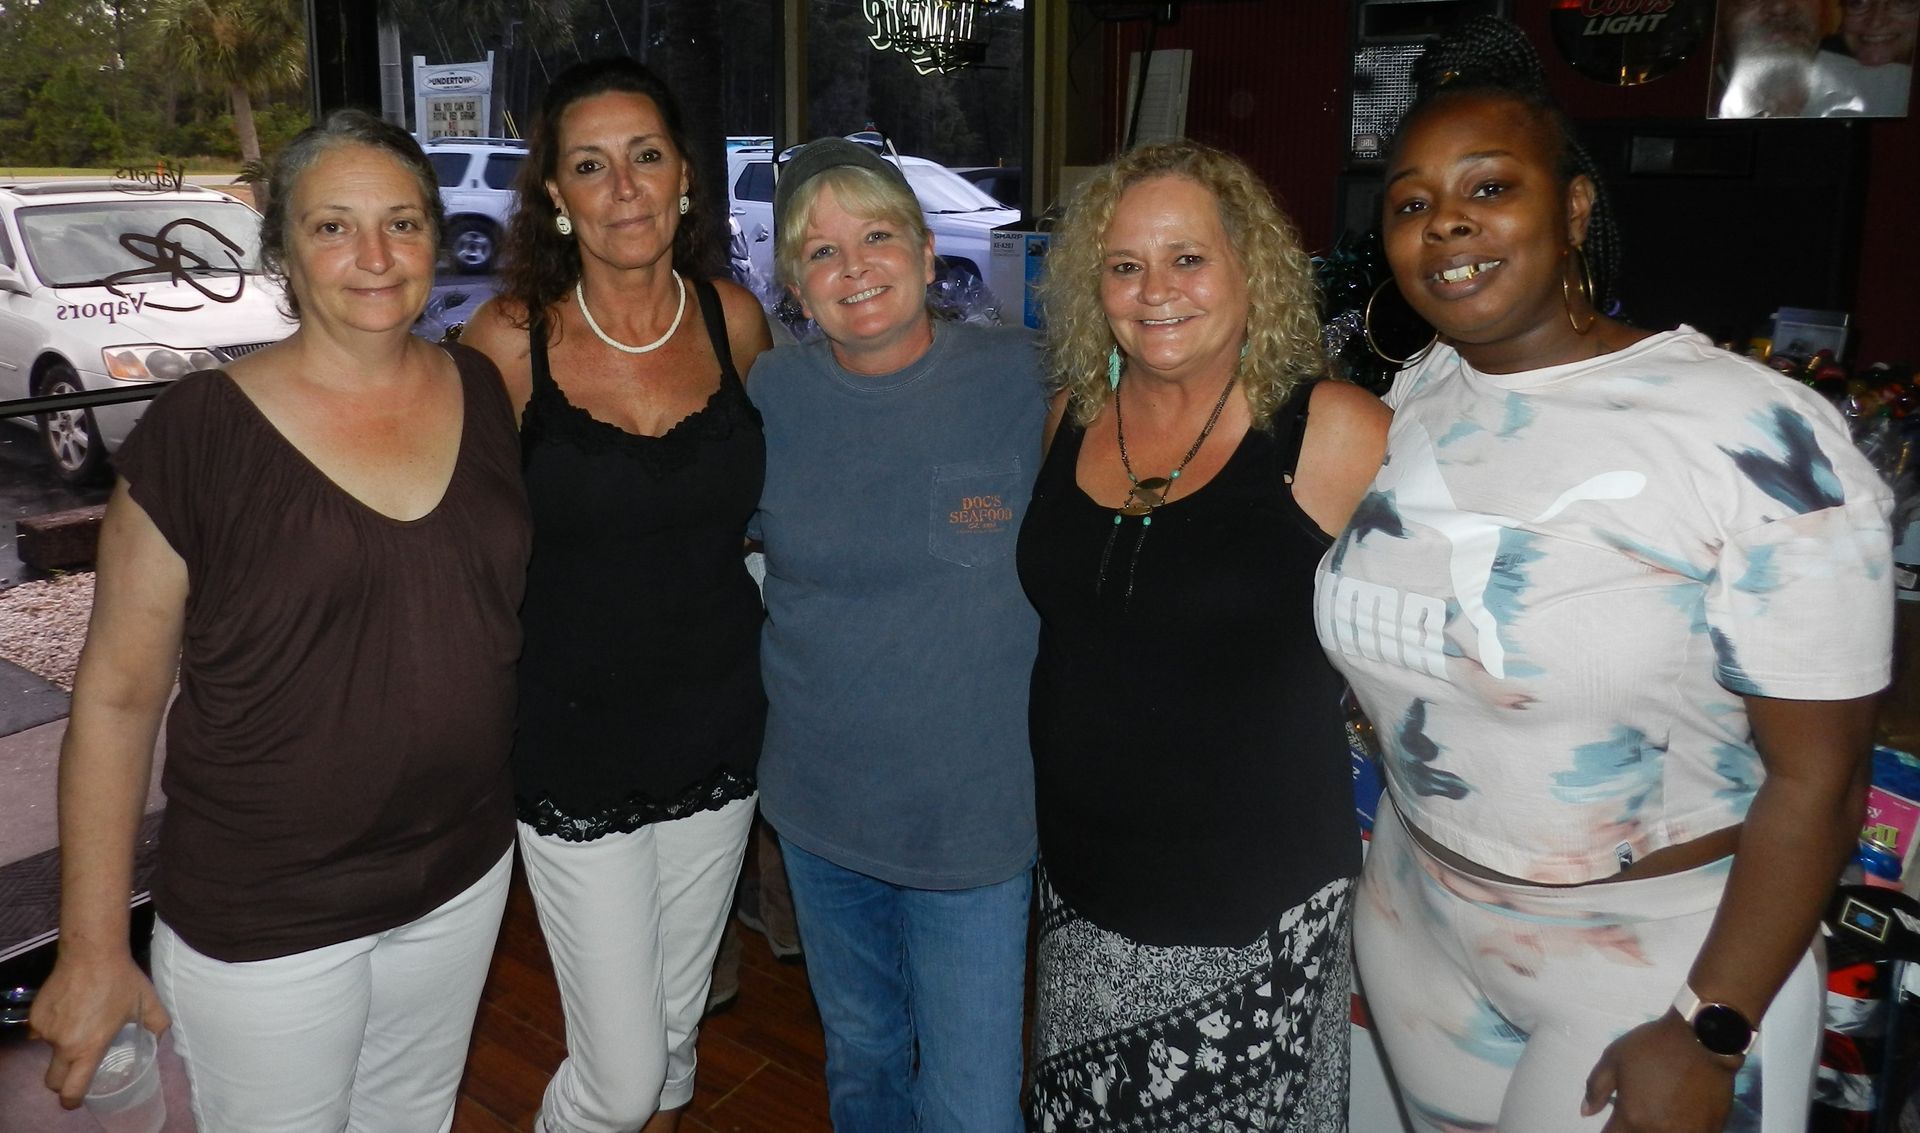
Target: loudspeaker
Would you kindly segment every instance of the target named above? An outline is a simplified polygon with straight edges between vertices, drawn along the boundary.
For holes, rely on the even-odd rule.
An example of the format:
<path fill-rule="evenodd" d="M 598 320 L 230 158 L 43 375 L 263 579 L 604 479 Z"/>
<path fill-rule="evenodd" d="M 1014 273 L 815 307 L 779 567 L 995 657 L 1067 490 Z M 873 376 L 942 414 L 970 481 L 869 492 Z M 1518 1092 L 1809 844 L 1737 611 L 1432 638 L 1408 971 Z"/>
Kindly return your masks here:
<path fill-rule="evenodd" d="M 1576 125 L 1606 184 L 1620 236 L 1623 265 L 1617 288 L 1625 319 L 1657 331 L 1685 321 L 1713 337 L 1741 342 L 1765 331 L 1776 308 L 1793 307 L 1846 311 L 1854 308 L 1857 250 L 1863 238 L 1868 124 L 1849 119 L 1704 120 L 1700 119 L 1605 119 Z"/>
<path fill-rule="evenodd" d="M 1396 125 L 1414 96 L 1411 72 L 1415 62 L 1448 28 L 1476 14 L 1507 15 L 1507 0 L 1355 0 L 1353 14 L 1348 159 L 1353 163 L 1378 162 L 1384 158 Z"/>
<path fill-rule="evenodd" d="M 1380 226 L 1382 201 L 1384 193 L 1383 170 L 1376 162 L 1371 167 L 1351 169 L 1336 176 L 1334 243 L 1359 239 Z"/>

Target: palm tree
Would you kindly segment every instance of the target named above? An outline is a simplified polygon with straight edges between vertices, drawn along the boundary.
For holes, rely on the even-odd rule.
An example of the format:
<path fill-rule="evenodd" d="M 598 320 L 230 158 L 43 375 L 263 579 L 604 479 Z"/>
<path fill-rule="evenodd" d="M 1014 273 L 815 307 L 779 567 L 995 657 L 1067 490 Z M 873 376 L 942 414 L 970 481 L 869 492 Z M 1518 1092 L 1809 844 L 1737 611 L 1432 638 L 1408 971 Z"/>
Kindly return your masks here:
<path fill-rule="evenodd" d="M 288 0 L 154 0 L 149 13 L 165 56 L 176 74 L 187 76 L 207 89 L 224 91 L 230 99 L 235 127 L 244 162 L 257 169 L 262 154 L 253 113 L 253 95 L 291 88 L 304 78 L 306 61 L 306 26 L 298 6 Z M 264 205 L 264 192 L 257 185 L 256 193 Z"/>

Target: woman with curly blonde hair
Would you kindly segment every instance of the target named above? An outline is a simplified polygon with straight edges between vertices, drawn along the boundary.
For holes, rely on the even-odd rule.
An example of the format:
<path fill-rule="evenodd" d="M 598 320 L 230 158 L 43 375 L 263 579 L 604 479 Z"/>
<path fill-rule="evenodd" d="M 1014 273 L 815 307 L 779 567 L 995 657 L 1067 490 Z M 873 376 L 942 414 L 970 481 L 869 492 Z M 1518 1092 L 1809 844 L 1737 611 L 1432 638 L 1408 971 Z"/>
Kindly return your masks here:
<path fill-rule="evenodd" d="M 1099 278 L 1106 252 L 1101 237 L 1110 224 L 1124 190 L 1136 183 L 1157 176 L 1179 176 L 1210 189 L 1227 234 L 1244 265 L 1245 285 L 1251 308 L 1261 314 L 1246 321 L 1247 354 L 1240 369 L 1239 384 L 1248 401 L 1255 424 L 1264 428 L 1294 389 L 1324 373 L 1319 319 L 1309 257 L 1290 218 L 1280 211 L 1260 179 L 1238 158 L 1199 143 L 1179 142 L 1143 146 L 1098 171 L 1081 186 L 1081 195 L 1055 232 L 1047 276 L 1039 289 L 1048 315 L 1050 371 L 1059 389 L 1067 391 L 1074 421 L 1089 425 L 1110 398 L 1110 355 L 1117 342 L 1100 289 L 1091 282 Z"/>
<path fill-rule="evenodd" d="M 1193 142 L 1139 147 L 1093 175 L 1055 233 L 1045 286 L 1057 428 L 1020 535 L 1018 567 L 1043 623 L 1030 707 L 1040 845 L 1040 935 L 1030 1125 L 1033 1129 L 1344 1129 L 1347 1076 L 1348 890 L 1360 864 L 1340 706 L 1341 683 L 1314 641 L 1312 587 L 1318 559 L 1352 514 L 1382 458 L 1388 412 L 1355 386 L 1324 380 L 1312 281 L 1296 229 L 1243 162 Z"/>

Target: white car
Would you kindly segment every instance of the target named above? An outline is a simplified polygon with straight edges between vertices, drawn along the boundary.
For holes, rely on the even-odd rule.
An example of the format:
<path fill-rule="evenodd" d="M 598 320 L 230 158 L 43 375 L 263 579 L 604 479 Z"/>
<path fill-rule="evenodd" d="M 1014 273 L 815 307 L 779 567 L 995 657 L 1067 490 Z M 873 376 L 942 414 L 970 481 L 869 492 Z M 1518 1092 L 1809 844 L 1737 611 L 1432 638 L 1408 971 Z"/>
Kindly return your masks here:
<path fill-rule="evenodd" d="M 286 337 L 297 325 L 282 312 L 283 290 L 259 271 L 259 214 L 227 194 L 191 185 L 159 191 L 112 180 L 0 184 L 0 400 L 107 389 L 180 377 L 193 370 L 216 367 Z M 55 472 L 70 483 L 93 479 L 141 416 L 146 400 L 11 419 L 17 424 L 38 425 Z"/>
<path fill-rule="evenodd" d="M 515 203 L 514 182 L 528 154 L 524 142 L 514 139 L 484 138 L 443 138 L 430 141 L 422 146 L 435 172 L 446 217 L 444 241 L 455 268 L 466 274 L 486 274 L 493 270 Z"/>
<path fill-rule="evenodd" d="M 882 155 L 899 166 L 921 204 L 939 256 L 949 277 L 967 278 L 976 283 L 984 282 L 991 257 L 991 229 L 1019 219 L 1020 211 L 1005 206 L 939 163 L 918 157 Z M 754 270 L 771 280 L 773 276 L 773 228 L 774 154 L 770 147 L 747 147 L 728 152 L 729 209 L 740 224 Z"/>

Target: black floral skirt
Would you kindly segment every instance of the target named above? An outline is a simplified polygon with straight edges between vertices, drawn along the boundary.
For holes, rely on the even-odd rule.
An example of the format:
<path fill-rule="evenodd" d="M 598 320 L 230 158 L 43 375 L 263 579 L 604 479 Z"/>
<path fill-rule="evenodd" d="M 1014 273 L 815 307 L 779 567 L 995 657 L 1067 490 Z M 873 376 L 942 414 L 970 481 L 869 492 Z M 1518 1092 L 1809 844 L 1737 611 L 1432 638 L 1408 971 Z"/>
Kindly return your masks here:
<path fill-rule="evenodd" d="M 1046 878 L 1043 864 L 1038 879 L 1040 931 L 1033 1043 L 1036 1061 L 1028 1107 L 1028 1128 L 1039 1133 L 1104 1130 L 1138 1133 L 1281 1131 L 1288 1133 L 1340 1133 L 1346 1129 L 1349 1066 L 1351 969 L 1349 879 L 1337 879 L 1282 915 L 1261 939 L 1242 948 L 1148 946 L 1090 924 L 1062 901 Z"/>

